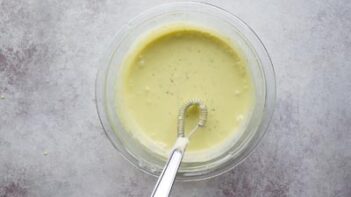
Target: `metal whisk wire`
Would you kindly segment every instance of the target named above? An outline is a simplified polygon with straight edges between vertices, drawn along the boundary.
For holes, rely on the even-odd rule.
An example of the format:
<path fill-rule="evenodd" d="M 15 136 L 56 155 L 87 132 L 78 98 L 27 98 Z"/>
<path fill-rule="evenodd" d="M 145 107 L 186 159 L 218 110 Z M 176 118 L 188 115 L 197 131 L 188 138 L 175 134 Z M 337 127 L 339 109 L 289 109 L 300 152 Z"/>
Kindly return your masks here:
<path fill-rule="evenodd" d="M 206 123 L 207 117 L 207 108 L 205 104 L 201 101 L 197 99 L 192 99 L 186 103 L 180 108 L 178 118 L 178 128 L 177 133 L 178 137 L 185 137 L 185 119 L 187 110 L 192 106 L 198 106 L 200 110 L 199 119 L 198 124 L 192 129 L 187 137 L 190 138 L 196 130 L 200 127 L 204 127 Z"/>

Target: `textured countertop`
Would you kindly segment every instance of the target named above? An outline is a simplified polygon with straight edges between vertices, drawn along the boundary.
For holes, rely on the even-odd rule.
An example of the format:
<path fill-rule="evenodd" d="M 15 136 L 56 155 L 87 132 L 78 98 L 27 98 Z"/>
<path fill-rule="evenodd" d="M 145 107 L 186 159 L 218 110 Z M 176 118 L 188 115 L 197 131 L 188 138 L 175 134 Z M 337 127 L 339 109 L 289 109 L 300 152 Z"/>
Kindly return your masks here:
<path fill-rule="evenodd" d="M 105 136 L 97 116 L 94 97 L 94 82 L 99 65 L 98 60 L 120 26 L 139 12 L 165 1 L 159 0 L 148 1 L 104 0 L 51 1 L 29 0 L 18 1 L 0 0 L 0 197 L 38 196 L 148 196 L 157 180 L 138 171 L 120 156 Z M 320 0 L 270 1 L 266 0 L 234 1 L 209 1 L 227 9 L 247 22 L 257 33 L 266 45 L 275 67 L 277 79 L 277 100 L 275 112 L 267 134 L 258 147 L 245 162 L 226 174 L 206 181 L 186 183 L 176 182 L 172 196 L 215 196 L 219 197 L 238 196 L 309 196 L 351 197 L 351 1 L 347 0 Z"/>

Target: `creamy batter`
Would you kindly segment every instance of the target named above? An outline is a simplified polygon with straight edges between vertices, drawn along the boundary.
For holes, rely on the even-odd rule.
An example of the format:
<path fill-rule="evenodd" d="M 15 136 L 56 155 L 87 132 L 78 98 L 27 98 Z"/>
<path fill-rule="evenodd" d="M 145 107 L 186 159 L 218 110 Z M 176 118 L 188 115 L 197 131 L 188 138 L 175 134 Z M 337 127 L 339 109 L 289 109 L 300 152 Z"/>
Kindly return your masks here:
<path fill-rule="evenodd" d="M 125 128 L 143 144 L 154 152 L 166 156 L 176 140 L 177 128 L 177 117 L 179 109 L 188 99 L 197 98 L 203 101 L 208 106 L 208 116 L 206 126 L 195 133 L 190 140 L 187 150 L 185 160 L 205 160 L 209 159 L 233 144 L 244 128 L 254 104 L 254 88 L 245 58 L 240 51 L 235 48 L 231 42 L 214 31 L 205 28 L 182 24 L 174 24 L 155 29 L 138 40 L 129 52 L 122 66 L 121 75 L 118 88 L 116 92 L 116 102 L 119 115 Z M 186 120 L 186 130 L 190 129 L 197 120 L 197 109 L 191 109 Z"/>

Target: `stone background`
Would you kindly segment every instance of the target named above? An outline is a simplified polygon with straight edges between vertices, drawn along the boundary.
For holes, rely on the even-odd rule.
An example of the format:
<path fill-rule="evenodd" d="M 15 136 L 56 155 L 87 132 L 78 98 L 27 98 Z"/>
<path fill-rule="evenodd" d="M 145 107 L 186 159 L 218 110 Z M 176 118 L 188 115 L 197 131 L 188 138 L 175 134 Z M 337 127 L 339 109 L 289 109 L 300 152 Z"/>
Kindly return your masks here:
<path fill-rule="evenodd" d="M 138 1 L 134 0 L 79 0 L 73 1 L 43 0 L 0 0 L 0 197 L 27 196 L 149 196 L 157 179 L 138 171 L 120 156 L 105 136 L 96 113 L 94 97 L 94 86 L 99 59 L 121 25 L 143 10 L 167 1 L 161 0 Z M 267 47 L 275 67 L 277 79 L 277 100 L 276 109 L 268 132 L 260 145 L 247 160 L 230 172 L 210 180 L 188 183 L 177 182 L 171 196 L 215 196 L 219 197 L 244 196 L 309 196 L 351 197 L 351 13 L 351 0 L 297 0 L 293 1 L 279 0 L 220 0 L 208 2 L 225 8 L 243 19 L 256 31 Z"/>

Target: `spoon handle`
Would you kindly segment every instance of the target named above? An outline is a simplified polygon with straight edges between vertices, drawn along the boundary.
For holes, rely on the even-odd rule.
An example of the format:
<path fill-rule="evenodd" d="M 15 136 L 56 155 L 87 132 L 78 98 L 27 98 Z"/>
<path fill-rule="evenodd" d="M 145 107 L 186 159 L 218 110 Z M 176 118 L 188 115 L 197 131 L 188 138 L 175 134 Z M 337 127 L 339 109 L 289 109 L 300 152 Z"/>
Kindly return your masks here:
<path fill-rule="evenodd" d="M 186 147 L 188 143 L 188 138 L 182 137 L 178 137 L 175 145 L 170 155 L 169 159 L 158 180 L 151 196 L 154 197 L 168 197 L 171 190 L 178 170 L 182 160 Z"/>

